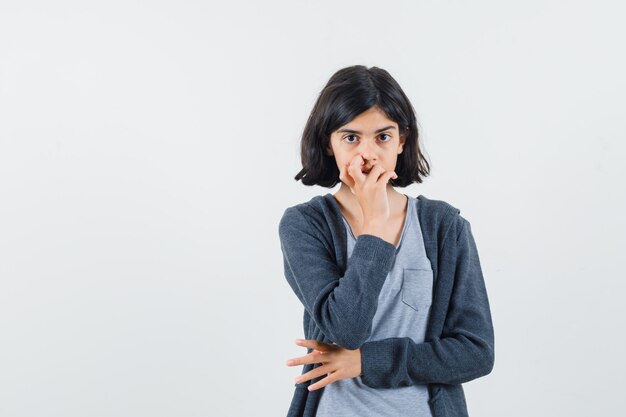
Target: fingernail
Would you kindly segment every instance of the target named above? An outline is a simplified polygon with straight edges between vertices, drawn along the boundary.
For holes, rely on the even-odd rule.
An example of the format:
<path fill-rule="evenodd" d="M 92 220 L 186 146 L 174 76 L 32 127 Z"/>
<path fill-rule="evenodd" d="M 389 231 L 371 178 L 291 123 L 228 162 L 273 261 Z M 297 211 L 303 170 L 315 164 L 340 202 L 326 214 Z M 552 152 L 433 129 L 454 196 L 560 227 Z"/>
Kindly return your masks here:
<path fill-rule="evenodd" d="M 288 366 L 293 364 L 293 360 L 288 360 L 286 363 Z"/>

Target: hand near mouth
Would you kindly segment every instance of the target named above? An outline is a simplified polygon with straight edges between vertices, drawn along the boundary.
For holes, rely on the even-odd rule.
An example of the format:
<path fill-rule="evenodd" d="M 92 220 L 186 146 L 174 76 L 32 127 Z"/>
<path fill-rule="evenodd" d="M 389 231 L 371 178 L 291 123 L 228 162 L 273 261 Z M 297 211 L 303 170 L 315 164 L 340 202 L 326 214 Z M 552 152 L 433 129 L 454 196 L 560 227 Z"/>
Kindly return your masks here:
<path fill-rule="evenodd" d="M 361 155 L 356 155 L 344 168 L 340 174 L 340 180 L 345 183 L 356 197 L 362 209 L 363 215 L 363 224 L 367 231 L 367 226 L 371 225 L 376 229 L 378 229 L 387 222 L 390 216 L 390 211 L 387 193 L 387 184 L 391 178 L 397 178 L 397 174 L 392 170 L 385 170 L 381 163 L 375 163 L 366 165 Z"/>

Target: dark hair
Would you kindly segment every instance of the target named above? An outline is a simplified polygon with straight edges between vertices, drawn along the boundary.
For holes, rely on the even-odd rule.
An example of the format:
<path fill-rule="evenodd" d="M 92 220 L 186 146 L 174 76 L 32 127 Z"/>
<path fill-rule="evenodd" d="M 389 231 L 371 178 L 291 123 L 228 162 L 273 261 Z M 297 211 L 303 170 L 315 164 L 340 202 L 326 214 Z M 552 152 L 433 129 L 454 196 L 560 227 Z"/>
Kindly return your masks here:
<path fill-rule="evenodd" d="M 306 124 L 301 139 L 301 156 L 302 170 L 295 176 L 295 180 L 301 180 L 304 185 L 318 185 L 331 188 L 340 182 L 340 173 L 333 155 L 327 155 L 326 150 L 330 145 L 331 133 L 349 122 L 360 114 L 375 106 L 379 108 L 389 119 L 397 123 L 401 134 L 406 138 L 402 153 L 398 155 L 395 171 L 399 178 L 389 180 L 393 186 L 406 187 L 414 182 L 421 183 L 430 172 L 430 167 L 419 148 L 417 123 L 414 109 L 408 98 L 393 77 L 385 70 L 374 66 L 369 68 L 362 65 L 353 65 L 339 70 L 333 75 L 320 93 Z"/>

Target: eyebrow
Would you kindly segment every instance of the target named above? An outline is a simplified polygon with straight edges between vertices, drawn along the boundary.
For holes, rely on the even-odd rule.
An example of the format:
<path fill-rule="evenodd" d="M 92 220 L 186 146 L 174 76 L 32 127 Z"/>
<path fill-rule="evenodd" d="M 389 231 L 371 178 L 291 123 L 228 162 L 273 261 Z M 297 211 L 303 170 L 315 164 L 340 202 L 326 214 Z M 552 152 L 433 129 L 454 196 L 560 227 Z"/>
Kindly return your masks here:
<path fill-rule="evenodd" d="M 362 134 L 362 132 L 354 130 L 348 129 L 341 129 L 336 132 L 342 132 L 358 134 Z M 379 129 L 374 132 L 377 133 L 387 130 L 392 129 L 396 129 L 396 127 L 391 125 Z"/>

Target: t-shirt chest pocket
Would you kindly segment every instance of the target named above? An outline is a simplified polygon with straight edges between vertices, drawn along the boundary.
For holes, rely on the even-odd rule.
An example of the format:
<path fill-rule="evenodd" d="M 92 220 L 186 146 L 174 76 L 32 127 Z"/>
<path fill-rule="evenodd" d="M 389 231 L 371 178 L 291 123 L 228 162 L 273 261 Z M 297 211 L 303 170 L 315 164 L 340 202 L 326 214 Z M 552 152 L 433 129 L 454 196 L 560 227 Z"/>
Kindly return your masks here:
<path fill-rule="evenodd" d="M 413 269 L 405 268 L 403 271 L 401 293 L 402 302 L 417 312 L 426 312 L 430 308 L 432 301 L 433 277 L 433 271 L 430 269 Z"/>

